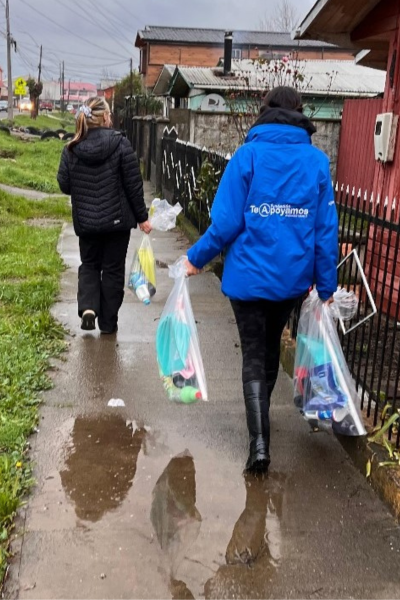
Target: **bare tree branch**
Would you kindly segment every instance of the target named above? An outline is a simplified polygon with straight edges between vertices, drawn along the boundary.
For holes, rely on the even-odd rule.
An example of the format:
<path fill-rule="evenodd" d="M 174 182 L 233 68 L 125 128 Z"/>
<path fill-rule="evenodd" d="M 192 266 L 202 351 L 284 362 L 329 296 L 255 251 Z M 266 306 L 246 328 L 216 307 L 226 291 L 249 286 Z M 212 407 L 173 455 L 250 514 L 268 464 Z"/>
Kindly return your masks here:
<path fill-rule="evenodd" d="M 280 0 L 280 3 L 276 7 L 274 13 L 270 16 L 266 15 L 260 19 L 260 30 L 266 31 L 289 32 L 294 28 L 299 18 L 299 14 L 293 4 L 288 0 Z"/>

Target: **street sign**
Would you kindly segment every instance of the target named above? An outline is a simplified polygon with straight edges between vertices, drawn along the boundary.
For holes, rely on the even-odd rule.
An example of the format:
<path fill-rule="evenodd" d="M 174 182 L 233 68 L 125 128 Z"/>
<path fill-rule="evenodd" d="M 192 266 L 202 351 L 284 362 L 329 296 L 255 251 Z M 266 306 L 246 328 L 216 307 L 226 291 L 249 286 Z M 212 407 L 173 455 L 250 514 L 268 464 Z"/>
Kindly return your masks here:
<path fill-rule="evenodd" d="M 25 95 L 26 93 L 27 82 L 21 77 L 17 79 L 15 83 L 15 95 Z"/>

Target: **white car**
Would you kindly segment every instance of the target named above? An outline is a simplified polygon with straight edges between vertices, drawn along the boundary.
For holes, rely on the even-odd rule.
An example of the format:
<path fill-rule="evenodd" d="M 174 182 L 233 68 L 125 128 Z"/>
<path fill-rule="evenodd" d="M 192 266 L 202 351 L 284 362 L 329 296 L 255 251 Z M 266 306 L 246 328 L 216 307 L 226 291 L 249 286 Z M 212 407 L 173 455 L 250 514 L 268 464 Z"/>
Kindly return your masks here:
<path fill-rule="evenodd" d="M 29 111 L 28 112 L 32 110 L 33 106 L 31 101 L 30 98 L 24 98 L 20 100 L 19 105 L 19 109 L 21 112 L 25 111 Z"/>
<path fill-rule="evenodd" d="M 8 109 L 8 101 L 4 100 L 0 100 L 0 111 L 7 111 Z"/>

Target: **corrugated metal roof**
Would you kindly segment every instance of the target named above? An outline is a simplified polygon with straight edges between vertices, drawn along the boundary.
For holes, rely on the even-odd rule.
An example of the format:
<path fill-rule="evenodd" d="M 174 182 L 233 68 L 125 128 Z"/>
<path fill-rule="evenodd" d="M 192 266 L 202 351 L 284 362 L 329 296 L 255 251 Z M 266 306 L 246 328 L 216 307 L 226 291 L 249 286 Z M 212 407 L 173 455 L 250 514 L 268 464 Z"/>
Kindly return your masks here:
<path fill-rule="evenodd" d="M 146 26 L 146 29 L 138 31 L 138 37 L 145 41 L 163 42 L 167 41 L 177 43 L 203 43 L 219 45 L 224 45 L 224 40 L 225 30 L 221 29 L 186 28 L 178 27 Z M 290 33 L 255 31 L 233 31 L 233 41 L 234 45 L 246 45 L 267 46 L 296 48 L 297 46 L 304 47 L 332 47 L 332 45 L 325 42 L 305 40 L 292 40 Z"/>
<path fill-rule="evenodd" d="M 313 60 L 292 62 L 288 61 L 286 68 L 293 72 L 296 68 L 304 78 L 302 84 L 297 80 L 296 87 L 299 87 L 302 93 L 313 94 L 326 94 L 346 96 L 374 96 L 384 91 L 386 74 L 378 70 L 357 65 L 353 61 Z M 177 67 L 174 79 L 179 75 L 187 83 L 188 87 L 209 90 L 247 89 L 261 91 L 277 85 L 293 85 L 295 81 L 292 72 L 284 76 L 277 76 L 274 71 L 274 67 L 282 63 L 273 61 L 263 64 L 247 60 L 233 61 L 232 66 L 233 76 L 223 77 L 223 68 Z"/>
<path fill-rule="evenodd" d="M 152 93 L 159 96 L 166 95 L 168 91 L 172 77 L 176 69 L 176 65 L 171 65 L 167 64 L 163 66 L 163 67 L 154 87 Z"/>

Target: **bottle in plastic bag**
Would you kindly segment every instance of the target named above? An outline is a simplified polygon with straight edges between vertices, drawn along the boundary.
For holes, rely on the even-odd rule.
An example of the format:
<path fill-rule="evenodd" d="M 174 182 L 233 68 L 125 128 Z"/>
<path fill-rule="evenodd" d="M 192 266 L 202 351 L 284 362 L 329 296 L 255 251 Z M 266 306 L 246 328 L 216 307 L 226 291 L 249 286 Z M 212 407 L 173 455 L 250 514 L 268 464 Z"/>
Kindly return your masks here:
<path fill-rule="evenodd" d="M 185 404 L 189 404 L 208 399 L 204 369 L 200 351 L 197 330 L 190 300 L 187 275 L 185 264 L 186 257 L 182 257 L 170 268 L 170 275 L 175 281 L 174 285 L 161 316 L 156 335 L 156 347 L 160 376 L 169 400 Z"/>
<path fill-rule="evenodd" d="M 128 280 L 128 288 L 135 292 L 138 299 L 146 305 L 150 304 L 150 299 L 156 292 L 155 259 L 150 240 L 147 234 L 143 234 L 142 240 L 140 246 L 135 252 Z"/>
<path fill-rule="evenodd" d="M 328 305 L 320 300 L 316 290 L 313 290 L 303 304 L 299 322 L 296 346 L 294 388 L 295 386 L 294 401 L 304 417 L 313 425 L 318 421 L 325 422 L 330 421 L 335 432 L 352 436 L 365 435 L 365 429 L 359 409 L 360 402 L 357 391 L 344 357 L 337 331 L 334 314 Z M 349 302 L 354 305 L 354 299 L 349 299 L 342 291 L 339 295 L 348 306 Z"/>
<path fill-rule="evenodd" d="M 139 300 L 143 302 L 146 306 L 150 304 L 150 294 L 147 280 L 142 276 L 138 273 L 131 274 L 131 283 L 134 290 Z"/>

